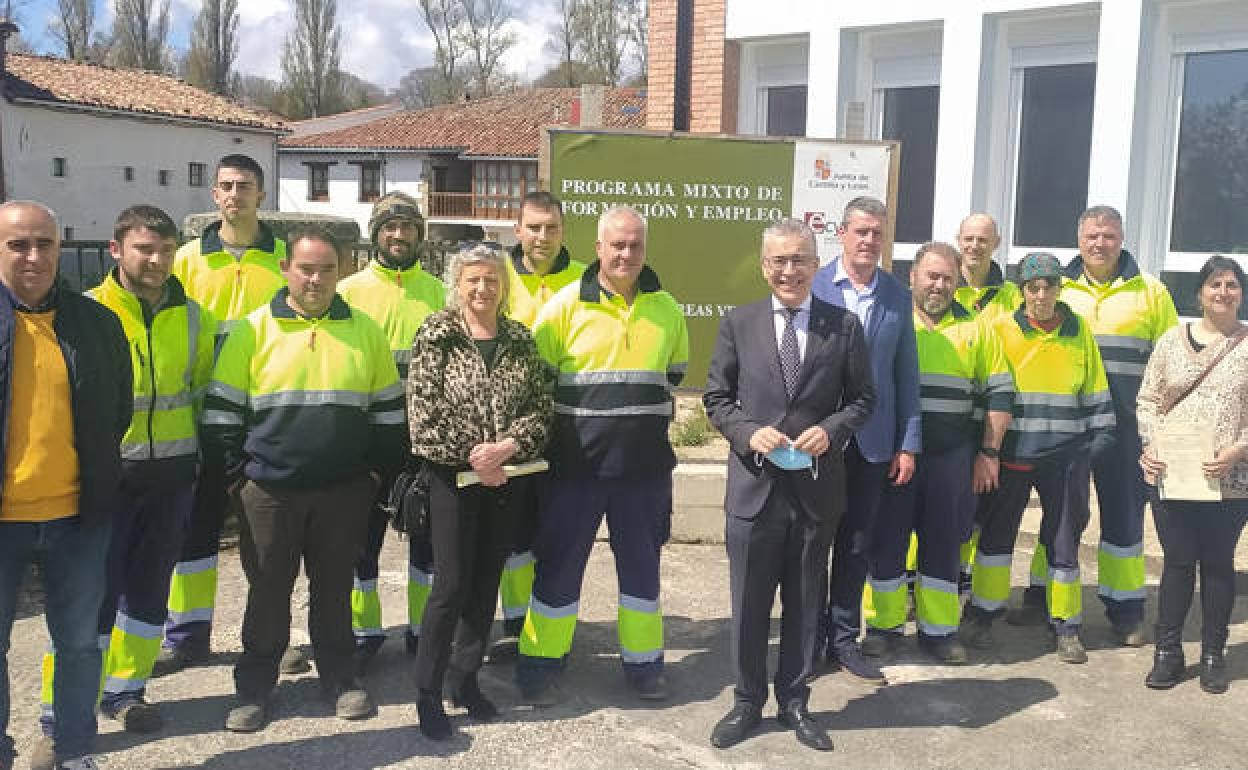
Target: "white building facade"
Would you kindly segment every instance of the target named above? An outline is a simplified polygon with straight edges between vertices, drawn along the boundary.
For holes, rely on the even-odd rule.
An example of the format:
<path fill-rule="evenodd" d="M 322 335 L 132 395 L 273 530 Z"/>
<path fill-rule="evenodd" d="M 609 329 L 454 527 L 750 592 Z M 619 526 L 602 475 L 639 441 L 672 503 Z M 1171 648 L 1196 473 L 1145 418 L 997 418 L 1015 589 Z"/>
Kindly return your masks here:
<path fill-rule="evenodd" d="M 830 3 L 822 0 L 725 0 L 721 13 L 731 64 L 725 68 L 725 128 L 739 133 L 899 139 L 903 142 L 895 256 L 905 262 L 923 240 L 952 240 L 960 220 L 970 212 L 986 211 L 1000 222 L 1003 242 L 997 258 L 1014 264 L 1028 251 L 1047 249 L 1065 260 L 1075 253 L 1076 216 L 1088 205 L 1109 204 L 1125 215 L 1126 244 L 1147 270 L 1163 275 L 1182 310 L 1193 311 L 1193 273 L 1211 253 L 1248 254 L 1248 0 L 1105 0 L 1096 3 L 1047 0 L 887 0 L 875 3 Z"/>
<path fill-rule="evenodd" d="M 6 198 L 39 200 L 57 212 L 64 240 L 106 240 L 111 238 L 113 222 L 124 208 L 141 202 L 161 207 L 180 225 L 186 215 L 214 209 L 211 193 L 215 164 L 224 154 L 241 153 L 256 159 L 265 171 L 269 196 L 275 196 L 277 133 L 166 118 L 129 116 L 103 110 L 67 109 L 0 101 L 0 131 L 3 137 L 3 169 Z"/>

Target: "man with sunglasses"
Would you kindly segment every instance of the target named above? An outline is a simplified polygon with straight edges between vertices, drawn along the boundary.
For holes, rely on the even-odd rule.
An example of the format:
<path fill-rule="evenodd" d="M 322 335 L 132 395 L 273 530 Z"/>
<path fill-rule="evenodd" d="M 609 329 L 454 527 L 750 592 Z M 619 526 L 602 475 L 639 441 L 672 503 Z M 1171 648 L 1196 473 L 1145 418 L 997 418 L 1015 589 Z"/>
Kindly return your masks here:
<path fill-rule="evenodd" d="M 219 349 L 232 326 L 251 312 L 265 305 L 285 283 L 279 264 L 286 256 L 286 244 L 258 219 L 258 208 L 265 198 L 263 168 L 253 159 L 240 153 L 222 157 L 216 168 L 212 196 L 222 218 L 206 227 L 199 238 L 184 245 L 175 257 L 173 272 L 185 288 L 186 294 L 218 318 L 215 348 Z M 206 661 L 211 654 L 210 641 L 216 591 L 219 542 L 227 505 L 223 469 L 205 462 L 200 474 L 189 530 L 171 582 L 165 641 L 153 675 L 167 674 L 189 665 Z M 308 670 L 307 660 L 285 662 L 285 670 Z"/>
<path fill-rule="evenodd" d="M 710 366 L 704 402 L 709 419 L 725 435 L 731 447 L 725 503 L 732 609 L 732 659 L 736 673 L 735 706 L 713 729 L 711 744 L 725 749 L 745 739 L 761 722 L 761 709 L 767 699 L 767 666 L 771 611 L 778 585 L 783 602 L 778 666 L 774 682 L 778 722 L 811 749 L 832 750 L 831 738 L 806 709 L 819 655 L 829 547 L 846 507 L 845 447 L 870 416 L 875 397 L 863 327 L 854 313 L 812 297 L 811 286 L 819 264 L 813 232 L 801 221 L 789 219 L 774 223 L 763 232 L 761 268 L 773 294 L 768 299 L 737 308 L 723 319 Z"/>

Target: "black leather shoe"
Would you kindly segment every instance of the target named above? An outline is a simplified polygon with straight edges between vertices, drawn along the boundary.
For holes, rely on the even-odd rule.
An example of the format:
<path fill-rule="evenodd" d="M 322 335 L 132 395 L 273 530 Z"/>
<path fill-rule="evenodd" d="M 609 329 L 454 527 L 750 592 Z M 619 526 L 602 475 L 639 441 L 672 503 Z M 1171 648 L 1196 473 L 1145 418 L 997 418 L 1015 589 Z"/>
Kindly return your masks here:
<path fill-rule="evenodd" d="M 1170 689 L 1181 681 L 1185 668 L 1184 656 L 1181 648 L 1176 650 L 1159 648 L 1155 650 L 1153 665 L 1145 680 L 1145 685 L 1151 689 Z"/>
<path fill-rule="evenodd" d="M 470 717 L 477 722 L 491 722 L 499 716 L 498 708 L 481 692 L 475 672 L 464 676 L 460 685 L 452 692 L 451 701 L 457 707 L 466 709 Z"/>
<path fill-rule="evenodd" d="M 832 742 L 825 729 L 813 718 L 804 705 L 795 705 L 782 709 L 777 715 L 777 720 L 781 726 L 794 730 L 797 740 L 805 746 L 820 751 L 831 751 L 834 747 Z"/>
<path fill-rule="evenodd" d="M 839 648 L 835 651 L 835 660 L 844 671 L 859 680 L 874 685 L 886 685 L 887 681 L 879 666 L 864 657 L 856 645 L 847 647 Z"/>
<path fill-rule="evenodd" d="M 419 729 L 424 736 L 432 740 L 439 741 L 449 738 L 452 733 L 452 727 L 443 707 L 440 696 L 427 695 L 422 692 L 417 701 L 417 708 L 419 723 Z"/>
<path fill-rule="evenodd" d="M 730 712 L 715 725 L 710 738 L 711 745 L 716 748 L 725 749 L 737 744 L 750 735 L 761 723 L 761 711 L 759 707 L 748 703 L 737 703 Z"/>
<path fill-rule="evenodd" d="M 1219 653 L 1205 653 L 1201 655 L 1199 680 L 1202 691 L 1212 694 L 1221 694 L 1226 692 L 1229 686 L 1229 679 L 1223 655 Z"/>

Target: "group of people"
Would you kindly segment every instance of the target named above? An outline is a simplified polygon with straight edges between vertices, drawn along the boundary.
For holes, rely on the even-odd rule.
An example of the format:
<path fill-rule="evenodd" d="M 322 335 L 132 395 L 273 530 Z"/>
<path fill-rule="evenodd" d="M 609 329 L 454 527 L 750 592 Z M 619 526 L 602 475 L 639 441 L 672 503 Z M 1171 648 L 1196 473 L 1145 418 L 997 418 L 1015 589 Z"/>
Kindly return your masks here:
<path fill-rule="evenodd" d="M 31 755 L 32 768 L 91 768 L 97 710 L 137 733 L 160 730 L 164 717 L 145 695 L 149 678 L 210 659 L 220 534 L 228 511 L 237 511 L 248 592 L 227 731 L 260 731 L 281 674 L 315 670 L 337 717 L 362 720 L 377 710 L 361 679 L 386 638 L 377 583 L 391 488 L 404 470 L 427 480 L 428 531 L 409 539 L 406 648 L 413 657 L 419 730 L 436 741 L 453 734 L 443 699 L 483 722 L 499 714 L 477 679 L 484 657 L 513 658 L 521 699 L 537 705 L 555 703 L 575 632 L 583 576 L 598 527 L 606 517 L 619 583 L 618 637 L 625 683 L 644 701 L 667 698 L 659 559 L 671 527 L 673 453 L 667 433 L 690 351 L 683 312 L 646 262 L 647 220 L 625 205 L 601 214 L 592 263 L 574 260 L 564 245 L 562 204 L 546 191 L 524 197 L 510 251 L 490 242 L 465 242 L 450 254 L 444 281 L 421 267 L 427 229 L 417 201 L 399 192 L 381 197 L 368 222 L 376 257 L 352 276 L 340 275 L 351 254 L 324 229 L 297 229 L 281 240 L 258 218 L 265 178 L 253 158 L 230 154 L 217 164 L 212 193 L 222 218 L 178 250 L 176 224 L 158 208 L 134 205 L 117 218 L 110 247 L 117 266 L 86 298 L 58 284 L 59 235 L 54 213 L 35 201 L 0 204 L 0 332 L 4 479 L 0 492 L 0 626 L 7 642 L 26 565 L 39 565 L 52 644 L 44 660 L 42 733 Z M 710 736 L 720 749 L 742 741 L 758 726 L 767 697 L 769 618 L 778 587 L 784 606 L 775 690 L 779 719 L 805 746 L 828 751 L 833 743 L 806 707 L 822 658 L 869 683 L 884 684 L 880 663 L 901 641 L 912 591 L 920 646 L 945 664 L 992 645 L 991 621 L 1006 611 L 1014 538 L 1033 486 L 1045 510 L 1031 586 L 1011 621 L 1048 623 L 1060 660 L 1083 663 L 1078 542 L 1089 517 L 1088 477 L 1095 477 L 1101 514 L 1100 593 L 1123 644 L 1143 645 L 1143 511 L 1150 494 L 1166 556 L 1151 687 L 1174 686 L 1183 674 L 1181 631 L 1200 564 L 1205 627 L 1200 684 L 1213 693 L 1227 688 L 1222 652 L 1234 593 L 1233 550 L 1248 513 L 1248 346 L 1237 348 L 1244 273 L 1232 259 L 1213 258 L 1199 277 L 1203 319 L 1180 330 L 1169 294 L 1122 249 L 1122 218 L 1110 207 L 1089 208 L 1078 223 L 1081 256 L 1064 269 L 1051 254 L 1027 255 L 1015 287 L 994 263 L 997 226 L 984 214 L 963 221 L 956 244 L 925 243 L 913 262 L 910 291 L 879 265 L 889 213 L 877 199 L 855 198 L 844 211 L 840 257 L 820 269 L 813 232 L 799 220 L 776 221 L 762 233 L 760 265 L 772 296 L 734 309 L 722 320 L 703 401 L 709 418 L 730 442 L 725 531 L 730 570 L 735 705 Z M 1205 468 L 1222 483 L 1223 504 L 1161 500 L 1154 491 L 1167 466 L 1151 444 L 1169 415 L 1216 420 L 1217 454 Z M 307 576 L 311 657 L 289 644 L 292 593 L 301 569 Z M 6 666 L 3 692 L 0 768 L 12 764 Z M 504 635 L 490 648 L 491 623 L 501 597 Z"/>

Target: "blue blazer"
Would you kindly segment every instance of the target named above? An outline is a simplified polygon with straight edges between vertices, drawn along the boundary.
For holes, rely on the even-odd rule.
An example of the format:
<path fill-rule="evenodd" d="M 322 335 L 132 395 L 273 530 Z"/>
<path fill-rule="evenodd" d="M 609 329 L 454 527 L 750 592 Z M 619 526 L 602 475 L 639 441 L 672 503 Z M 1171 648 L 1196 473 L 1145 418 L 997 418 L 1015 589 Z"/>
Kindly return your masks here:
<path fill-rule="evenodd" d="M 855 435 L 860 450 L 866 460 L 873 463 L 889 462 L 897 451 L 921 452 L 921 432 L 920 383 L 911 294 L 894 276 L 882 269 L 877 269 L 878 279 L 874 303 L 867 319 L 862 319 L 869 352 L 876 398 L 873 412 L 867 422 Z M 841 307 L 845 305 L 841 289 L 832 282 L 839 264 L 840 257 L 817 271 L 811 291 L 819 299 Z"/>

